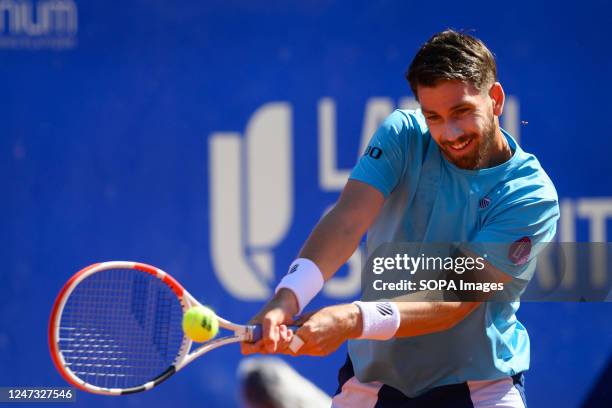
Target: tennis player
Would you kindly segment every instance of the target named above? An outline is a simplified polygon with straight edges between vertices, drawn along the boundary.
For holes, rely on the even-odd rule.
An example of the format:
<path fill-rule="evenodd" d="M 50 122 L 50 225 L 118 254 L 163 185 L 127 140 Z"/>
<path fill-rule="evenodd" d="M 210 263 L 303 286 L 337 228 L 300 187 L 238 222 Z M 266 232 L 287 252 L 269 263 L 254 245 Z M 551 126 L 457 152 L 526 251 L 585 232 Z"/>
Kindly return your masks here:
<path fill-rule="evenodd" d="M 534 155 L 525 152 L 499 124 L 505 97 L 502 85 L 497 81 L 496 64 L 491 51 L 479 40 L 467 34 L 448 30 L 435 35 L 419 49 L 405 76 L 420 104 L 420 110 L 396 110 L 382 124 L 372 138 L 366 153 L 360 158 L 334 208 L 316 226 L 271 299 L 252 320 L 264 325 L 264 339 L 255 345 L 242 344 L 244 354 L 281 352 L 302 355 L 328 355 L 348 340 L 348 359 L 339 374 L 339 388 L 333 400 L 334 407 L 525 407 L 524 372 L 529 369 L 530 355 L 529 338 L 525 328 L 516 318 L 519 302 L 456 301 L 452 302 L 357 302 L 326 307 L 303 318 L 296 334 L 286 328 L 352 254 L 367 230 L 367 254 L 386 242 L 464 242 L 473 255 L 486 257 L 486 280 L 510 286 L 518 297 L 532 276 L 538 253 L 554 236 L 559 215 L 558 198 L 553 184 Z"/>

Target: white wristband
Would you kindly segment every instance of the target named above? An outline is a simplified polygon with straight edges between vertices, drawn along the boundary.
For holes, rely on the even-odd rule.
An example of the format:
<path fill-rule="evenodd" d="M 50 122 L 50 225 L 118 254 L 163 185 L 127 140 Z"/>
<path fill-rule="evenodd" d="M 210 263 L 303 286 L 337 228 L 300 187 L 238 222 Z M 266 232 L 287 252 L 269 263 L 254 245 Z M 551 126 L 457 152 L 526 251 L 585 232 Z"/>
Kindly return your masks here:
<path fill-rule="evenodd" d="M 365 302 L 357 301 L 353 303 L 359 307 L 362 314 L 363 330 L 360 339 L 387 340 L 393 337 L 397 331 L 400 325 L 400 315 L 397 306 L 392 302 L 383 301 L 381 302 Z"/>
<path fill-rule="evenodd" d="M 315 263 L 308 259 L 304 258 L 297 258 L 291 265 L 287 273 L 282 279 L 276 288 L 275 294 L 282 288 L 286 288 L 292 291 L 297 298 L 299 310 L 297 314 L 301 314 L 303 310 L 307 305 L 320 291 L 323 287 L 324 283 L 323 275 Z"/>

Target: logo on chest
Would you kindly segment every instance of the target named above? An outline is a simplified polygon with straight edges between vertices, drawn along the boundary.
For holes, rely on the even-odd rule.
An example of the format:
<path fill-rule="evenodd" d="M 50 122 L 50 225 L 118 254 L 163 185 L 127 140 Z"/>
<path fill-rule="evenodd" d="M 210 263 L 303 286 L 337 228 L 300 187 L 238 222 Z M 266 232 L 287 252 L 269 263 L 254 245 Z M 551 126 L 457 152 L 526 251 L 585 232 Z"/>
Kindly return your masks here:
<path fill-rule="evenodd" d="M 489 197 L 485 196 L 479 200 L 479 208 L 481 209 L 485 209 L 490 205 L 491 201 L 491 200 Z"/>

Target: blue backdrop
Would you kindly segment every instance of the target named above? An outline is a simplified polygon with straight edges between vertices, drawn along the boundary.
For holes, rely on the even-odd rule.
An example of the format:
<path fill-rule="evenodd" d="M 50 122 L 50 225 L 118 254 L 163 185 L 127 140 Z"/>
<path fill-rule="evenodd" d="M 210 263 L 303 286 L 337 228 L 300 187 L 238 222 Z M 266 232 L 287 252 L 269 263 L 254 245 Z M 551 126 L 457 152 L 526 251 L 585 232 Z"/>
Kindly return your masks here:
<path fill-rule="evenodd" d="M 561 240 L 610 241 L 612 146 L 608 122 L 612 114 L 607 80 L 612 67 L 606 28 L 610 25 L 611 7 L 607 1 L 557 2 L 518 1 L 501 3 L 477 2 L 470 7 L 461 2 L 350 1 L 268 2 L 141 1 L 6 0 L 0 3 L 0 175 L 2 182 L 0 250 L 4 264 L 0 271 L 0 385 L 63 385 L 48 356 L 46 332 L 50 307 L 63 282 L 81 267 L 103 260 L 135 260 L 153 264 L 173 274 L 199 299 L 233 321 L 245 322 L 258 310 L 322 213 L 333 203 L 366 138 L 391 108 L 414 105 L 403 74 L 418 46 L 432 34 L 447 27 L 472 30 L 496 53 L 500 79 L 509 98 L 502 124 L 519 138 L 525 150 L 536 154 L 555 183 L 562 201 Z M 612 349 L 611 304 L 524 304 L 518 314 L 532 338 L 532 368 L 527 378 L 527 395 L 532 406 L 578 407 L 604 370 Z M 235 345 L 211 353 L 153 392 L 116 399 L 78 393 L 78 406 L 161 406 L 198 400 L 211 406 L 238 405 L 235 371 L 241 357 Z M 300 372 L 331 394 L 336 388 L 336 371 L 344 358 L 345 348 L 329 357 L 288 359 Z M 356 266 L 345 267 L 312 307 L 350 300 L 357 296 Z"/>

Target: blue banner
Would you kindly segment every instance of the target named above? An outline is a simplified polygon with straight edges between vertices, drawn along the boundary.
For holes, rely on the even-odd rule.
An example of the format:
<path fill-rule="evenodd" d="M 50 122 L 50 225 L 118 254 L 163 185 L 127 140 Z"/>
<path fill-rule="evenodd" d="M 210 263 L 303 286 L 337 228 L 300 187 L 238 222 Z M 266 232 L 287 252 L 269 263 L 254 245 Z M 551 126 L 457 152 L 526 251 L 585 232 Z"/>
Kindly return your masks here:
<path fill-rule="evenodd" d="M 501 125 L 517 138 L 524 149 L 536 155 L 555 184 L 560 197 L 559 242 L 610 242 L 612 211 L 612 138 L 606 120 L 612 116 L 607 81 L 611 63 L 607 33 L 611 5 L 601 1 L 555 3 L 521 1 L 508 3 L 412 2 L 255 2 L 147 1 L 1 0 L 0 5 L 0 152 L 0 173 L 4 194 L 0 204 L 3 266 L 0 271 L 0 386 L 65 386 L 49 357 L 46 334 L 50 308 L 61 286 L 77 270 L 97 261 L 132 260 L 153 264 L 172 274 L 199 300 L 230 320 L 245 323 L 263 304 L 320 217 L 334 204 L 352 166 L 379 124 L 394 108 L 417 106 L 403 75 L 418 47 L 434 33 L 449 27 L 467 30 L 482 39 L 497 56 L 499 79 L 508 95 Z M 528 329 L 532 343 L 532 368 L 527 376 L 527 397 L 532 406 L 578 407 L 602 374 L 612 350 L 611 304 L 530 304 L 524 304 L 517 315 Z M 203 403 L 207 406 L 239 406 L 236 368 L 242 357 L 235 344 L 211 352 L 152 392 L 115 399 L 78 393 L 76 405 L 93 407 Z M 287 358 L 297 370 L 331 395 L 336 390 L 336 373 L 345 358 L 345 347 L 328 358 Z M 359 250 L 310 307 L 350 301 L 360 294 Z"/>

